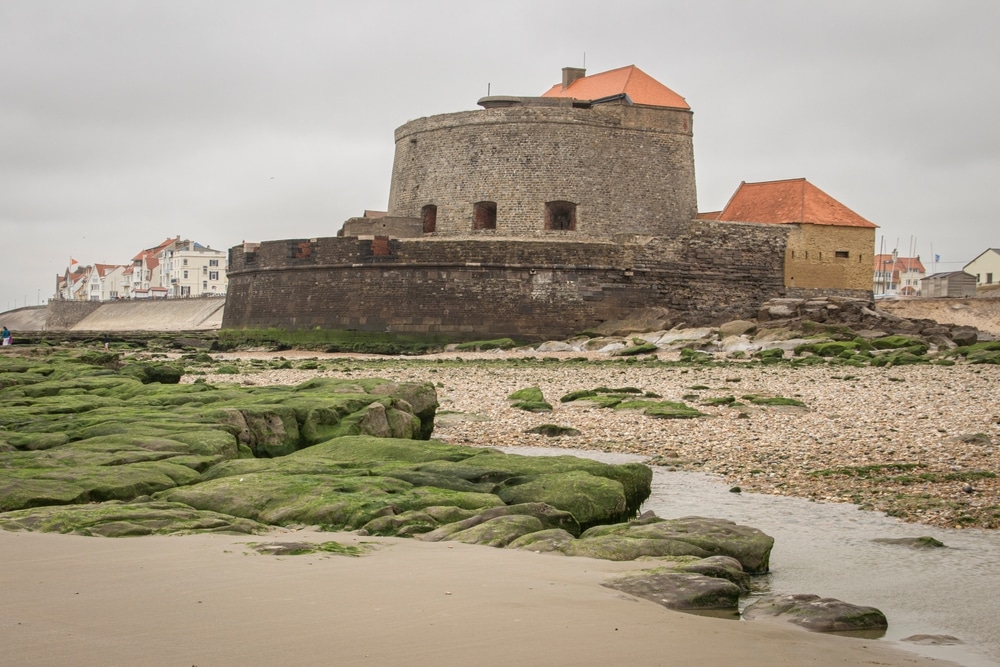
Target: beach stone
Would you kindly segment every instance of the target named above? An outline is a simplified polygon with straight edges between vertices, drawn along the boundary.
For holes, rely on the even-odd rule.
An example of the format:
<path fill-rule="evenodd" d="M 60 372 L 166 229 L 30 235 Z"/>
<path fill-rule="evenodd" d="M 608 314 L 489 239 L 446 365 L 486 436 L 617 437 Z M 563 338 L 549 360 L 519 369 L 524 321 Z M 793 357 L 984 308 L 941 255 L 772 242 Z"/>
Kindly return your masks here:
<path fill-rule="evenodd" d="M 761 598 L 746 608 L 743 613 L 745 619 L 772 618 L 792 623 L 814 632 L 844 632 L 851 631 L 884 630 L 888 627 L 885 615 L 877 608 L 855 605 L 832 598 L 824 598 L 811 594 L 795 594 Z"/>
<path fill-rule="evenodd" d="M 562 529 L 546 529 L 523 535 L 509 544 L 508 548 L 528 550 L 543 553 L 563 553 L 566 545 L 576 539 L 572 533 Z"/>
<path fill-rule="evenodd" d="M 769 558 L 774 539 L 755 528 L 739 525 L 729 520 L 698 517 L 685 517 L 677 519 L 627 523 L 593 527 L 584 532 L 579 539 L 567 546 L 565 553 L 572 556 L 584 556 L 612 560 L 633 560 L 642 557 L 681 556 L 696 556 L 702 558 L 718 555 L 730 556 L 739 562 L 745 572 L 752 574 L 766 573 L 769 569 Z"/>
<path fill-rule="evenodd" d="M 0 513 L 0 528 L 13 531 L 21 530 L 109 537 L 121 537 L 213 532 L 252 534 L 264 532 L 271 527 L 255 521 L 230 515 L 195 509 L 184 504 L 164 502 L 136 502 L 132 503 L 107 502 L 79 505 L 39 507 Z"/>
<path fill-rule="evenodd" d="M 543 502 L 572 514 L 583 528 L 622 519 L 627 504 L 623 485 L 616 480 L 595 476 L 583 471 L 571 471 L 563 473 L 542 475 L 537 479 L 498 489 L 497 494 L 506 504 L 516 504 L 532 502 Z"/>
<path fill-rule="evenodd" d="M 942 548 L 946 545 L 935 538 L 928 536 L 919 536 L 921 537 L 899 538 L 879 538 L 873 539 L 873 542 L 886 544 L 890 544 L 908 546 L 914 548 L 924 549 L 931 548 Z"/>
<path fill-rule="evenodd" d="M 719 326 L 719 338 L 725 338 L 731 336 L 740 336 L 749 332 L 757 327 L 757 323 L 749 320 L 735 320 L 725 323 Z"/>
<path fill-rule="evenodd" d="M 750 577 L 743 569 L 739 561 L 734 558 L 726 556 L 713 556 L 690 563 L 677 566 L 677 571 L 694 573 L 716 578 L 728 580 L 737 585 L 743 594 L 750 593 Z"/>
<path fill-rule="evenodd" d="M 449 541 L 456 541 L 471 544 L 503 548 L 521 536 L 541 531 L 545 527 L 538 518 L 528 515 L 508 515 L 494 518 L 464 530 L 453 533 L 449 536 Z"/>
<path fill-rule="evenodd" d="M 655 343 L 659 347 L 667 347 L 675 344 L 681 342 L 687 343 L 692 342 L 707 341 L 715 338 L 716 334 L 715 330 L 705 327 L 699 328 L 672 329 L 664 333 Z"/>
<path fill-rule="evenodd" d="M 916 634 L 902 639 L 899 641 L 914 643 L 920 645 L 936 646 L 937 645 L 959 645 L 964 643 L 961 640 L 951 635 L 933 634 Z"/>
<path fill-rule="evenodd" d="M 958 346 L 974 345 L 978 340 L 978 329 L 968 326 L 956 326 L 951 328 L 950 337 Z"/>
<path fill-rule="evenodd" d="M 733 335 L 723 338 L 719 343 L 719 351 L 726 353 L 737 352 L 749 352 L 759 349 L 760 346 L 750 341 L 749 337 L 742 335 Z"/>
<path fill-rule="evenodd" d="M 517 516 L 528 516 L 534 518 L 536 522 L 521 522 L 519 526 L 535 525 L 534 531 L 525 531 L 520 534 L 555 529 L 563 530 L 571 534 L 579 534 L 579 524 L 571 513 L 556 509 L 543 503 L 523 503 L 516 505 L 508 505 L 490 508 L 478 512 L 473 516 L 444 525 L 434 530 L 419 536 L 421 540 L 430 542 L 449 541 L 459 534 L 500 517 Z"/>
<path fill-rule="evenodd" d="M 564 352 L 569 352 L 577 350 L 572 344 L 561 341 L 546 341 L 537 346 L 536 350 L 543 353 Z"/>
<path fill-rule="evenodd" d="M 736 614 L 741 588 L 730 581 L 700 574 L 665 571 L 661 569 L 654 569 L 635 572 L 601 583 L 606 587 L 654 602 L 670 609 L 685 611 L 700 610 L 731 610 Z"/>

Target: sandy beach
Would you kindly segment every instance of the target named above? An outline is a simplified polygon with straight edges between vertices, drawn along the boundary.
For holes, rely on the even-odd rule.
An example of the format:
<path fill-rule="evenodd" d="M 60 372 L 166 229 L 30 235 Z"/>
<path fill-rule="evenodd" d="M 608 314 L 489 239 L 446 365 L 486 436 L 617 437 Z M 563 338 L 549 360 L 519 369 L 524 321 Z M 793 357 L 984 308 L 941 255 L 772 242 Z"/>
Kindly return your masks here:
<path fill-rule="evenodd" d="M 599 586 L 611 574 L 647 566 L 464 545 L 278 529 L 259 537 L 212 535 L 110 539 L 0 531 L 0 589 L 4 603 L 0 623 L 4 663 L 22 665 L 107 664 L 190 665 L 340 664 L 345 665 L 602 665 L 625 661 L 639 665 L 925 665 L 944 664 L 876 641 L 816 634 L 780 624 L 721 620 L 678 613 Z M 496 354 L 440 356 L 418 359 L 374 359 L 298 352 L 231 355 L 242 358 L 317 359 L 319 369 L 247 370 L 239 375 L 197 375 L 212 383 L 294 384 L 316 376 L 377 377 L 434 382 L 441 402 L 434 438 L 472 445 L 564 447 L 640 454 L 675 468 L 718 473 L 746 490 L 892 509 L 903 519 L 948 527 L 981 525 L 995 515 L 999 492 L 996 477 L 975 477 L 971 494 L 947 473 L 1000 470 L 996 443 L 1000 426 L 994 395 L 1000 370 L 990 366 L 871 368 L 656 367 L 639 364 L 506 363 Z M 658 420 L 635 413 L 558 403 L 565 392 L 601 386 L 631 386 L 698 406 L 710 416 L 692 420 Z M 258 554 L 252 542 L 326 540 L 368 547 L 364 556 Z M 912 461 L 938 476 L 889 485 L 883 478 L 815 475 L 816 470 L 878 465 Z M 798 397 L 806 408 L 706 407 L 701 401 L 726 394 Z M 506 398 L 512 391 L 538 385 L 556 409 L 543 415 L 511 409 Z M 570 438 L 548 438 L 523 432 L 543 422 L 575 427 L 581 435 Z M 900 503 L 900 495 L 924 498 L 923 505 Z"/>
<path fill-rule="evenodd" d="M 4 602 L 0 622 L 4 664 L 27 666 L 89 664 L 211 667 L 221 665 L 482 665 L 604 665 L 624 662 L 637 665 L 851 665 L 916 666 L 948 664 L 885 648 L 874 641 L 815 634 L 776 624 L 720 620 L 679 613 L 628 597 L 598 584 L 609 575 L 641 565 L 412 540 L 361 537 L 351 534 L 280 531 L 259 537 L 207 535 L 110 539 L 45 534 L 0 532 L 1 588 Z M 329 555 L 274 556 L 257 554 L 247 543 L 281 541 L 331 541 L 372 546 L 365 557 Z"/>

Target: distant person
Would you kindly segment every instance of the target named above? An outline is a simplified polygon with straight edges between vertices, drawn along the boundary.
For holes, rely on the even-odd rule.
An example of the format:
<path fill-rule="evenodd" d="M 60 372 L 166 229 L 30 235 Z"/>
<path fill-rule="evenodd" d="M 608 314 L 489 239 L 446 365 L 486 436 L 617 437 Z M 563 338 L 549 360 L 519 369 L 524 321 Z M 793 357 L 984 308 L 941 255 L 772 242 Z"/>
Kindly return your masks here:
<path fill-rule="evenodd" d="M 109 339 L 107 334 L 105 334 L 103 338 L 103 342 L 104 350 L 107 351 L 109 350 Z"/>
<path fill-rule="evenodd" d="M 5 325 L 2 329 L 2 332 L 0 332 L 0 338 L 2 338 L 2 345 L 6 346 L 12 344 L 12 337 L 11 333 Z"/>

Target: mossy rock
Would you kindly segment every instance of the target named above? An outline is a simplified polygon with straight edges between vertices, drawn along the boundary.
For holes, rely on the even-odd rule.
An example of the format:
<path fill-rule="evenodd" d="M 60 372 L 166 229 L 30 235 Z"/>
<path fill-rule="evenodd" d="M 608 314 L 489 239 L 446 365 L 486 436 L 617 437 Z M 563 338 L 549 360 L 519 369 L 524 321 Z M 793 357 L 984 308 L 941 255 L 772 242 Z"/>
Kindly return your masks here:
<path fill-rule="evenodd" d="M 580 535 L 580 525 L 571 513 L 553 507 L 544 503 L 530 502 L 484 509 L 470 517 L 446 524 L 420 536 L 420 540 L 433 542 L 461 540 L 466 542 L 482 544 L 487 540 L 496 541 L 499 533 L 512 539 L 503 539 L 503 543 L 494 546 L 508 546 L 516 541 L 525 539 L 528 534 L 550 530 L 559 530 L 575 535 Z M 477 531 L 476 528 L 505 517 L 531 517 L 526 520 L 520 520 L 504 525 L 504 522 L 497 523 L 485 531 Z"/>
<path fill-rule="evenodd" d="M 740 587 L 730 581 L 697 573 L 688 573 L 665 570 L 644 570 L 630 573 L 605 581 L 601 585 L 657 603 L 667 608 L 682 611 L 731 610 L 735 618 L 738 614 L 738 604 L 741 591 Z"/>
<path fill-rule="evenodd" d="M 888 626 L 886 616 L 879 609 L 850 604 L 833 598 L 821 598 L 817 595 L 805 594 L 772 596 L 759 599 L 744 610 L 744 617 L 748 619 L 768 617 L 786 621 L 815 632 L 885 631 Z"/>
<path fill-rule="evenodd" d="M 615 351 L 612 356 L 623 357 L 636 356 L 646 354 L 653 354 L 657 352 L 658 348 L 655 344 L 649 343 L 643 343 L 626 347 Z"/>
<path fill-rule="evenodd" d="M 718 555 L 728 556 L 736 559 L 748 574 L 766 573 L 769 568 L 769 559 L 774 540 L 759 530 L 722 519 L 711 519 L 699 517 L 686 517 L 681 519 L 661 520 L 593 527 L 582 534 L 579 539 L 568 545 L 564 553 L 574 556 L 585 556 L 610 560 L 634 560 L 641 557 L 692 556 L 703 558 Z"/>
<path fill-rule="evenodd" d="M 532 480 L 503 487 L 496 493 L 507 505 L 534 502 L 541 502 L 556 508 L 570 512 L 584 530 L 589 526 L 623 521 L 629 518 L 628 505 L 623 485 L 616 480 L 592 475 L 582 470 L 542 475 Z"/>
<path fill-rule="evenodd" d="M 594 390 L 575 390 L 564 395 L 560 398 L 560 402 L 565 403 L 598 396 L 598 392 Z"/>
<path fill-rule="evenodd" d="M 525 430 L 524 433 L 543 435 L 547 437 L 561 437 L 565 436 L 572 437 L 578 436 L 582 433 L 578 429 L 571 427 L 562 426 L 554 424 L 543 424 Z"/>
<path fill-rule="evenodd" d="M 930 363 L 931 359 L 915 354 L 908 349 L 895 350 L 894 351 L 874 357 L 870 360 L 870 365 L 876 367 L 888 367 L 906 365 L 914 365 Z"/>
<path fill-rule="evenodd" d="M 920 339 L 915 337 L 900 335 L 892 335 L 874 339 L 870 341 L 872 347 L 879 350 L 909 348 L 922 348 L 924 353 L 928 348 L 927 343 Z"/>
<path fill-rule="evenodd" d="M 335 530 L 351 530 L 360 528 L 377 517 L 400 511 L 415 510 L 431 506 L 450 505 L 465 509 L 480 509 L 504 504 L 493 494 L 458 492 L 432 487 L 416 487 L 404 481 L 388 477 L 320 474 L 284 474 L 276 472 L 262 472 L 239 477 L 232 476 L 206 481 L 196 485 L 170 490 L 158 495 L 158 499 L 183 503 L 195 508 L 246 518 L 273 525 L 318 525 Z"/>
<path fill-rule="evenodd" d="M 840 355 L 845 352 L 852 354 L 856 352 L 859 346 L 858 342 L 854 340 L 847 341 L 828 341 L 802 344 L 794 347 L 794 354 L 801 355 L 808 352 L 821 357 L 835 357 Z"/>
<path fill-rule="evenodd" d="M 805 403 L 797 399 L 778 396 L 769 397 L 751 394 L 742 395 L 742 399 L 747 401 L 755 405 L 768 406 L 782 406 L 805 407 Z"/>
<path fill-rule="evenodd" d="M 552 405 L 544 401 L 515 401 L 511 403 L 511 407 L 530 412 L 548 412 L 553 410 Z"/>
<path fill-rule="evenodd" d="M 166 363 L 128 363 L 120 371 L 122 374 L 137 378 L 144 384 L 158 383 L 163 384 L 178 384 L 184 373 L 184 368 Z"/>
<path fill-rule="evenodd" d="M 512 393 L 507 397 L 508 401 L 517 402 L 531 402 L 540 403 L 545 401 L 543 394 L 540 388 L 536 386 L 519 389 Z"/>
<path fill-rule="evenodd" d="M 116 501 L 96 504 L 39 507 L 0 513 L 0 528 L 14 531 L 21 530 L 112 537 L 213 532 L 251 534 L 264 532 L 271 527 L 253 521 L 224 514 L 196 510 L 181 503 L 151 502 L 121 503 Z"/>
<path fill-rule="evenodd" d="M 686 363 L 693 363 L 700 364 L 712 362 L 715 358 L 709 353 L 691 348 L 682 348 L 680 351 L 679 361 Z"/>
<path fill-rule="evenodd" d="M 735 396 L 729 395 L 727 396 L 710 398 L 702 401 L 702 404 L 708 406 L 730 406 L 737 402 Z"/>
<path fill-rule="evenodd" d="M 507 338 L 502 338 L 493 340 L 473 341 L 459 344 L 454 347 L 458 351 L 487 351 L 497 349 L 505 350 L 514 348 L 518 345 L 513 339 Z"/>

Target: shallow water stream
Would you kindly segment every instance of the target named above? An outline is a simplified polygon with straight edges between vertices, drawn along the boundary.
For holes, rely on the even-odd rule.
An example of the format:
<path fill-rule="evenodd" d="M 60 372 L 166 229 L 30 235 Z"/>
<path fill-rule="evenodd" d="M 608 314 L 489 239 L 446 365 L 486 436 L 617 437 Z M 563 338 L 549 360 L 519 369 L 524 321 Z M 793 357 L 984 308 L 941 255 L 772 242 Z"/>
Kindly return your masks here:
<path fill-rule="evenodd" d="M 1000 664 L 1000 531 L 951 530 L 901 522 L 882 514 L 858 510 L 855 505 L 811 502 L 803 499 L 758 494 L 732 493 L 721 478 L 694 472 L 673 472 L 654 467 L 653 492 L 643 507 L 666 519 L 694 515 L 727 519 L 759 529 L 776 538 L 770 561 L 771 573 L 754 580 L 763 593 L 812 593 L 882 610 L 889 620 L 889 629 L 882 640 L 905 650 L 974 667 L 995 667 Z M 540 455 L 577 455 L 612 463 L 643 460 L 635 456 L 545 448 L 511 448 L 504 451 Z M 896 538 L 930 536 L 942 541 L 947 548 L 920 548 L 874 542 L 878 538 Z M 950 635 L 962 640 L 962 645 L 928 646 L 899 641 L 915 634 Z"/>

